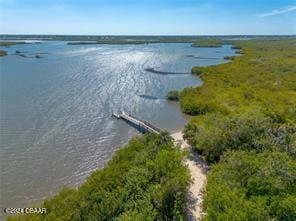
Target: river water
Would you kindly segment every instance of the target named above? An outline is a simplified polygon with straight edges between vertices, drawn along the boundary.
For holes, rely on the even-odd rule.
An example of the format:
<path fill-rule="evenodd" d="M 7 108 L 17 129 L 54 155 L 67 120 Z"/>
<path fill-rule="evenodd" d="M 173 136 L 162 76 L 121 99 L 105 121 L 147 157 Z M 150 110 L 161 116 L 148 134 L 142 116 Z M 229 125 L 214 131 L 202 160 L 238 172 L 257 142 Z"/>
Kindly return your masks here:
<path fill-rule="evenodd" d="M 63 186 L 79 186 L 94 169 L 102 168 L 116 150 L 138 132 L 127 124 L 111 117 L 111 112 L 123 109 L 160 127 L 169 131 L 176 131 L 184 126 L 186 119 L 180 112 L 178 104 L 174 102 L 169 102 L 164 99 L 167 92 L 171 90 L 178 90 L 190 86 L 197 86 L 201 84 L 199 78 L 190 74 L 191 67 L 197 65 L 203 66 L 224 63 L 223 56 L 235 54 L 228 44 L 220 48 L 194 48 L 187 44 L 112 45 L 67 45 L 66 42 L 48 41 L 41 44 L 31 44 L 17 45 L 3 49 L 8 52 L 8 56 L 0 58 L 1 90 L 0 111 L 0 164 L 1 168 L 0 187 L 1 195 L 0 207 L 23 207 L 38 202 L 44 198 L 53 195 Z M 162 73 L 154 73 L 144 69 L 152 69 Z"/>

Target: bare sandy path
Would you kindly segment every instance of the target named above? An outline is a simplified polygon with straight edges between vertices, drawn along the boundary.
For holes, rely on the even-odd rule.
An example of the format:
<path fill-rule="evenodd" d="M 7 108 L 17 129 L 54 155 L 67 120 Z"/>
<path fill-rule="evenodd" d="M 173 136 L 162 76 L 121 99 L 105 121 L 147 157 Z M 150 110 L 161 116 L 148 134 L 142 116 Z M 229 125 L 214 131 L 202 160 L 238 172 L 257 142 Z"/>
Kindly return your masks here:
<path fill-rule="evenodd" d="M 186 198 L 186 217 L 188 221 L 194 221 L 199 220 L 203 216 L 201 206 L 203 200 L 202 195 L 202 191 L 206 183 L 206 175 L 209 168 L 207 164 L 202 160 L 198 154 L 194 153 L 191 148 L 183 138 L 182 131 L 170 135 L 174 138 L 175 142 L 180 144 L 182 149 L 189 149 L 189 154 L 188 158 L 186 158 L 184 162 L 188 167 L 190 171 L 192 182 L 189 187 L 188 192 Z"/>

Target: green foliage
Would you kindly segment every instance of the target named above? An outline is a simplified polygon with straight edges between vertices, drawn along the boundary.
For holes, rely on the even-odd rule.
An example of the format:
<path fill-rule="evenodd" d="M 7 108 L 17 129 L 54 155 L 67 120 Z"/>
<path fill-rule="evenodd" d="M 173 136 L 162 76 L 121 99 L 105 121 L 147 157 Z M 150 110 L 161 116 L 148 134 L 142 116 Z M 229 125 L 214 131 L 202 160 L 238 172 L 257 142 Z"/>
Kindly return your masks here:
<path fill-rule="evenodd" d="M 193 74 L 200 75 L 203 73 L 203 67 L 196 66 L 192 68 L 191 71 Z"/>
<path fill-rule="evenodd" d="M 235 46 L 230 47 L 233 49 L 240 50 L 242 49 L 242 47 L 234 45 Z"/>
<path fill-rule="evenodd" d="M 185 154 L 175 148 L 168 133 L 159 136 L 150 134 L 139 137 L 133 138 L 128 145 L 118 151 L 104 169 L 93 172 L 84 184 L 76 190 L 65 188 L 53 198 L 45 200 L 41 207 L 47 208 L 47 213 L 44 215 L 28 215 L 16 217 L 9 217 L 9 221 L 18 220 L 55 221 L 101 220 L 131 221 L 140 220 L 183 220 L 183 201 L 186 188 L 189 182 L 189 174 L 186 168 L 181 162 Z"/>
<path fill-rule="evenodd" d="M 236 50 L 235 53 L 238 54 L 244 54 L 243 50 Z"/>
<path fill-rule="evenodd" d="M 3 47 L 8 47 L 19 44 L 26 44 L 26 42 L 20 42 L 4 41 L 0 41 L 0 46 Z M 3 50 L 0 50 L 0 57 L 2 57 L 7 56 L 7 52 Z"/>
<path fill-rule="evenodd" d="M 180 96 L 180 105 L 184 113 L 192 115 L 197 115 L 204 114 L 206 113 L 215 111 L 220 112 L 227 113 L 228 111 L 225 106 L 222 105 L 224 104 L 220 104 L 214 99 L 205 99 L 205 97 L 211 98 L 209 97 L 212 96 L 208 93 L 209 91 L 203 89 L 203 87 L 198 87 L 200 88 L 186 88 L 181 91 Z"/>
<path fill-rule="evenodd" d="M 18 41 L 17 42 L 9 41 L 0 41 L 0 46 L 7 47 L 19 44 L 26 44 L 26 42 L 22 42 Z"/>
<path fill-rule="evenodd" d="M 241 50 L 242 56 L 228 58 L 231 62 L 215 66 L 205 67 L 192 67 L 192 73 L 200 76 L 204 83 L 202 87 L 196 88 L 186 88 L 180 94 L 180 104 L 183 112 L 196 115 L 184 129 L 184 136 L 197 152 L 201 154 L 206 161 L 215 164 L 210 172 L 203 206 L 206 213 L 204 220 L 296 220 L 296 190 L 295 186 L 296 180 L 296 84 L 296 39 L 271 39 L 267 40 L 233 41 L 234 49 Z"/>
<path fill-rule="evenodd" d="M 208 177 L 208 182 L 203 205 L 206 215 L 203 220 L 251 220 L 296 220 L 296 160 L 296 52 L 296 39 L 281 39 L 269 40 L 233 41 L 234 49 L 239 49 L 244 55 L 233 58 L 232 62 L 215 66 L 192 68 L 192 73 L 200 75 L 204 83 L 202 87 L 184 89 L 179 95 L 181 108 L 185 113 L 196 115 L 186 127 L 184 136 L 194 148 L 210 163 L 214 164 Z M 183 199 L 189 180 L 188 170 L 180 163 L 185 155 L 174 148 L 170 136 L 166 132 L 160 136 L 148 135 L 132 139 L 126 147 L 118 151 L 105 168 L 94 172 L 78 190 L 64 189 L 54 197 L 45 201 L 42 206 L 47 207 L 48 213 L 44 215 L 34 215 L 11 217 L 7 220 L 47 220 L 118 220 L 123 221 L 136 220 L 183 220 Z M 207 39 L 192 44 L 199 47 L 211 46 L 216 47 L 221 44 L 221 40 Z"/>
<path fill-rule="evenodd" d="M 295 205 L 296 199 L 296 190 L 295 186 L 296 178 L 296 161 L 294 160 L 285 153 L 265 151 L 261 153 L 239 151 L 235 152 L 229 152 L 225 154 L 221 162 L 213 167 L 208 177 L 208 183 L 204 205 L 207 215 L 203 220 L 287 220 L 291 221 L 296 219 L 296 209 Z"/>
<path fill-rule="evenodd" d="M 290 39 L 288 40 L 261 40 L 239 41 L 234 41 L 234 43 L 243 49 L 244 54 L 235 58 L 233 62 L 228 63 L 215 66 L 203 67 L 196 67 L 192 68 L 192 73 L 200 75 L 203 80 L 203 86 L 197 89 L 186 89 L 181 92 L 180 101 L 182 109 L 185 113 L 194 115 L 199 114 L 204 114 L 208 112 L 243 112 L 254 109 L 259 109 L 264 113 L 270 112 L 275 113 L 284 119 L 294 122 L 296 122 L 296 66 L 295 62 L 296 58 L 296 39 Z"/>
<path fill-rule="evenodd" d="M 273 150 L 284 151 L 296 158 L 296 126 L 287 124 L 281 124 L 275 123 L 273 119 L 265 116 L 264 114 L 256 112 L 252 112 L 250 113 L 232 115 L 224 115 L 220 113 L 216 114 L 212 113 L 201 116 L 188 124 L 185 128 L 185 138 L 193 145 L 195 149 L 204 156 L 207 161 L 212 163 L 218 161 L 225 151 L 230 150 L 255 150 L 257 153 L 268 149 Z"/>
<path fill-rule="evenodd" d="M 236 56 L 224 56 L 224 59 L 227 60 L 234 60 Z"/>
<path fill-rule="evenodd" d="M 173 91 L 169 91 L 166 97 L 167 100 L 178 101 L 179 99 L 179 92 L 174 90 Z"/>
<path fill-rule="evenodd" d="M 8 55 L 7 54 L 7 52 L 2 50 L 0 50 L 0 57 Z"/>

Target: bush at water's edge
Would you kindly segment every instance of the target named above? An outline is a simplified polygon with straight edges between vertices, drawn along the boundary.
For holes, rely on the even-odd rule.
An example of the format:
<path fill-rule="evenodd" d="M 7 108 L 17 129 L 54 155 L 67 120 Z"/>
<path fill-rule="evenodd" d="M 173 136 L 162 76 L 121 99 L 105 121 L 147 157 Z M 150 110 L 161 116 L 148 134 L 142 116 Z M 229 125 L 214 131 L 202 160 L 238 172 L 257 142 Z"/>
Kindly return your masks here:
<path fill-rule="evenodd" d="M 84 184 L 77 190 L 66 188 L 60 191 L 55 197 L 45 200 L 41 207 L 47 208 L 47 213 L 43 215 L 26 215 L 8 218 L 9 221 L 18 220 L 37 220 L 64 220 L 74 221 L 77 220 L 131 220 L 135 221 L 150 220 L 183 220 L 184 203 L 183 203 L 185 191 L 190 179 L 189 173 L 186 168 L 182 163 L 184 155 L 181 151 L 175 148 L 171 140 L 161 136 L 149 134 L 139 137 L 133 138 L 127 145 L 115 153 L 104 169 L 93 172 Z"/>
<path fill-rule="evenodd" d="M 180 104 L 183 111 L 192 115 L 196 115 L 185 128 L 185 137 L 195 150 L 202 155 L 205 160 L 214 165 L 208 177 L 208 182 L 205 193 L 205 199 L 203 205 L 206 215 L 203 220 L 296 220 L 296 84 L 296 39 L 233 41 L 235 49 L 243 50 L 243 55 L 235 58 L 231 57 L 233 61 L 215 66 L 205 67 L 196 67 L 192 69 L 193 73 L 200 75 L 204 82 L 203 86 L 196 88 L 186 88 L 180 94 Z"/>

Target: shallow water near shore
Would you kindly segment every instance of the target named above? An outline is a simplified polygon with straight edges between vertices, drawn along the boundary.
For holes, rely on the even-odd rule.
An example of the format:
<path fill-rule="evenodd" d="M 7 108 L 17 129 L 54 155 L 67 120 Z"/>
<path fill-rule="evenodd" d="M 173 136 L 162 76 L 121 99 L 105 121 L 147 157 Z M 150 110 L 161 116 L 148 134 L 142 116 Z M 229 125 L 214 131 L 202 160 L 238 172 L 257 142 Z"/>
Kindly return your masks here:
<path fill-rule="evenodd" d="M 80 185 L 91 172 L 98 168 L 102 168 L 116 150 L 133 136 L 140 133 L 125 123 L 111 117 L 112 112 L 123 109 L 160 127 L 169 131 L 176 131 L 182 128 L 186 122 L 186 118 L 181 114 L 178 103 L 165 100 L 166 93 L 171 90 L 180 90 L 185 87 L 201 85 L 201 81 L 197 77 L 190 74 L 192 66 L 201 66 L 212 65 L 226 62 L 222 57 L 235 55 L 229 44 L 219 48 L 192 48 L 190 44 L 180 43 L 137 45 L 67 45 L 66 42 L 53 41 L 40 44 L 32 44 L 16 45 L 9 48 L 2 48 L 8 52 L 8 56 L 0 58 L 1 90 L 0 140 L 1 196 L 0 207 L 22 207 L 38 202 L 44 198 L 52 195 L 65 185 L 74 187 Z"/>

